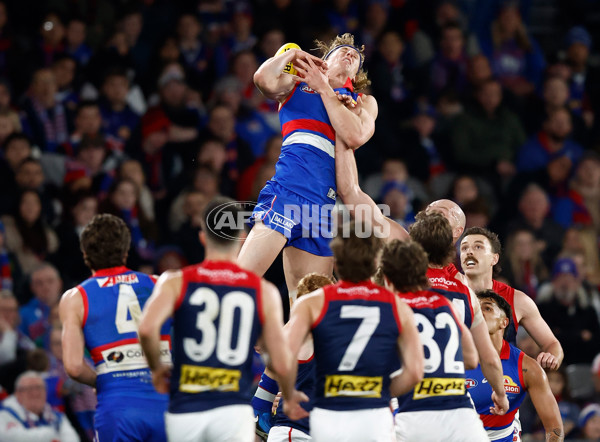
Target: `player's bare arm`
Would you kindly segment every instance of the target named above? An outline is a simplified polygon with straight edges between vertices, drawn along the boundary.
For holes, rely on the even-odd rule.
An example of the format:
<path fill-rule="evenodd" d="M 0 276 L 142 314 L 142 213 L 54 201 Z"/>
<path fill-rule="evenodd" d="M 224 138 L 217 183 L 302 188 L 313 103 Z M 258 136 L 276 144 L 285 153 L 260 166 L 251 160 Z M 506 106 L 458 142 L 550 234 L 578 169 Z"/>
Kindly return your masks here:
<path fill-rule="evenodd" d="M 357 167 L 353 151 L 347 148 L 346 144 L 338 138 L 335 147 L 335 159 L 337 192 L 342 200 L 348 207 L 352 217 L 356 218 L 358 212 L 368 217 L 364 221 L 372 224 L 376 227 L 381 229 L 385 232 L 389 232 L 385 239 L 387 241 L 391 241 L 395 239 L 403 240 L 408 238 L 408 232 L 400 225 L 388 217 L 384 216 L 380 209 L 369 195 L 362 191 L 359 185 Z"/>
<path fill-rule="evenodd" d="M 162 274 L 155 286 L 151 296 L 145 305 L 138 331 L 139 340 L 147 360 L 149 368 L 152 371 L 154 388 L 160 393 L 169 393 L 169 387 L 170 367 L 162 363 L 160 357 L 160 331 L 162 326 L 167 319 L 173 315 L 175 305 L 181 292 L 182 284 L 182 271 L 168 271 Z"/>
<path fill-rule="evenodd" d="M 330 79 L 317 63 L 310 59 L 308 60 L 299 60 L 293 65 L 299 74 L 293 77 L 298 81 L 303 81 L 320 95 L 322 99 L 332 125 L 336 132 L 336 137 L 343 140 L 349 148 L 356 149 L 368 141 L 373 135 L 375 128 L 375 122 L 378 112 L 377 102 L 373 96 L 363 95 L 355 112 L 348 108 L 344 103 L 339 100 L 337 95 L 330 83 Z"/>
<path fill-rule="evenodd" d="M 415 321 L 413 312 L 411 308 L 398 298 L 395 298 L 396 306 L 402 329 L 401 333 L 398 339 L 398 348 L 402 362 L 402 370 L 399 375 L 391 379 L 390 390 L 392 396 L 400 396 L 409 392 L 424 378 L 424 352 L 423 347 Z"/>
<path fill-rule="evenodd" d="M 79 382 L 95 387 L 96 383 L 96 372 L 85 361 L 84 354 L 85 341 L 82 328 L 83 322 L 84 309 L 82 295 L 76 287 L 67 291 L 62 297 L 59 306 L 59 314 L 63 329 L 62 336 L 63 362 L 68 375 Z"/>
<path fill-rule="evenodd" d="M 546 374 L 536 361 L 525 354 L 522 367 L 524 382 L 538 415 L 541 420 L 544 427 L 546 436 L 545 441 L 560 442 L 564 440 L 564 430 L 561 415 L 556 400 L 551 391 Z"/>
<path fill-rule="evenodd" d="M 463 354 L 463 358 L 465 369 L 468 370 L 474 369 L 478 366 L 479 362 L 479 355 L 473 339 L 473 337 L 470 331 L 463 322 L 459 322 L 461 329 L 461 342 Z"/>
<path fill-rule="evenodd" d="M 493 390 L 492 397 L 495 406 L 491 411 L 493 414 L 502 415 L 508 411 L 509 405 L 507 397 L 504 388 L 503 372 L 501 363 L 498 352 L 495 349 L 490 338 L 487 325 L 483 320 L 477 325 L 471 327 L 471 333 L 478 352 L 482 371 Z"/>
<path fill-rule="evenodd" d="M 294 76 L 283 72 L 286 65 L 291 62 L 296 65 L 300 60 L 311 60 L 321 70 L 325 69 L 326 63 L 321 59 L 299 49 L 291 49 L 279 55 L 268 59 L 261 65 L 254 75 L 254 81 L 256 86 L 266 98 L 272 99 L 281 102 L 288 96 L 293 89 L 298 79 Z"/>
<path fill-rule="evenodd" d="M 564 353 L 561 345 L 545 321 L 541 316 L 538 308 L 534 301 L 522 291 L 515 290 L 514 298 L 515 310 L 517 314 L 517 319 L 520 325 L 524 327 L 528 333 L 541 349 L 541 353 L 536 358 L 541 367 L 553 370 L 557 370 L 560 366 L 564 357 Z"/>
<path fill-rule="evenodd" d="M 264 280 L 261 282 L 263 315 L 264 319 L 261 343 L 266 349 L 269 355 L 269 367 L 275 374 L 284 398 L 284 413 L 292 419 L 300 419 L 308 416 L 307 412 L 300 406 L 300 402 L 305 402 L 309 400 L 305 394 L 296 390 L 295 385 L 297 370 L 296 354 L 291 351 L 286 339 L 283 329 L 283 318 L 280 294 L 273 284 Z"/>

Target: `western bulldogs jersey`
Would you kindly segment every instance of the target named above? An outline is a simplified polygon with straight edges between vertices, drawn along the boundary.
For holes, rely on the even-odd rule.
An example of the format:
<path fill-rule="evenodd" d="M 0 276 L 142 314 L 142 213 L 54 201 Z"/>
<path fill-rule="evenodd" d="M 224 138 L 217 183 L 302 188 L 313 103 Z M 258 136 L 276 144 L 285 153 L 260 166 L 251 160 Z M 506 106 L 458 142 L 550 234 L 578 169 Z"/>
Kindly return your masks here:
<path fill-rule="evenodd" d="M 460 319 L 455 316 L 449 301 L 445 296 L 445 291 L 437 289 L 432 289 L 413 293 L 404 293 L 399 295 L 413 310 L 420 337 L 424 347 L 425 358 L 424 379 L 414 387 L 413 391 L 402 396 L 398 397 L 399 411 L 404 412 L 408 411 L 445 410 L 460 408 L 473 408 L 465 388 L 465 373 L 461 340 L 462 334 L 460 324 Z"/>
<path fill-rule="evenodd" d="M 135 272 L 124 267 L 102 269 L 78 286 L 84 305 L 84 315 L 82 327 L 86 345 L 94 362 L 97 375 L 96 387 L 99 401 L 107 395 L 162 398 L 166 401 L 166 395 L 159 395 L 154 389 L 146 359 L 140 346 L 137 334 L 138 322 L 141 316 L 143 308 L 155 285 L 155 278 L 139 272 Z M 170 320 L 161 328 L 161 358 L 164 363 L 170 364 Z"/>
<path fill-rule="evenodd" d="M 470 329 L 472 325 L 474 312 L 468 287 L 459 281 L 447 271 L 448 267 L 440 269 L 434 268 L 428 268 L 427 274 L 431 287 L 443 290 L 443 295 L 452 302 L 461 321 Z"/>
<path fill-rule="evenodd" d="M 314 396 L 316 374 L 316 366 L 313 354 L 310 359 L 303 361 L 299 360 L 296 384 L 296 390 L 304 392 L 308 396 L 311 401 Z M 274 420 L 274 426 L 284 426 L 297 429 L 309 435 L 309 419 L 308 417 L 297 420 L 292 420 L 285 415 L 283 411 L 283 397 L 279 402 Z M 312 405 L 310 401 L 299 404 L 309 413 L 312 409 Z"/>
<path fill-rule="evenodd" d="M 257 275 L 242 269 L 234 263 L 223 261 L 205 261 L 201 264 L 184 268 L 182 277 L 183 281 L 181 294 L 175 306 L 173 321 L 173 367 L 171 379 L 169 412 L 174 413 L 198 412 L 223 406 L 238 404 L 249 404 L 251 396 L 253 348 L 262 331 L 261 279 Z"/>
<path fill-rule="evenodd" d="M 491 415 L 488 409 L 494 405 L 491 399 L 492 389 L 483 375 L 480 366 L 476 369 L 467 371 L 467 387 L 490 439 L 494 441 L 511 442 L 520 440 L 520 424 L 515 420 L 515 416 L 526 395 L 523 378 L 522 363 L 524 355 L 519 349 L 503 340 L 500 356 L 504 375 L 504 385 L 509 403 L 509 409 L 505 415 Z"/>
<path fill-rule="evenodd" d="M 394 294 L 370 282 L 352 283 L 344 280 L 336 284 L 324 287 L 324 304 L 321 313 L 312 327 L 314 342 L 317 381 L 313 406 L 333 410 L 357 410 L 371 408 L 387 407 L 390 399 L 390 375 L 399 365 L 397 341 L 401 330 L 401 326 L 396 307 Z"/>
<path fill-rule="evenodd" d="M 512 287 L 499 281 L 493 280 L 493 284 L 492 288 L 494 292 L 495 292 L 504 298 L 509 304 L 511 308 L 512 314 L 512 319 L 507 329 L 506 339 L 511 345 L 516 345 L 516 337 L 519 325 L 517 319 L 514 302 L 514 297 L 515 289 Z"/>
<path fill-rule="evenodd" d="M 279 114 L 283 139 L 281 154 L 276 165 L 276 173 L 273 179 L 287 189 L 313 202 L 323 204 L 331 204 L 335 202 L 336 196 L 335 163 L 334 157 L 336 135 L 320 95 L 309 87 L 306 83 L 301 82 L 297 84 L 286 100 L 280 107 Z M 344 95 L 351 95 L 355 101 L 359 95 L 353 92 L 352 83 L 348 80 L 344 87 L 334 89 Z"/>

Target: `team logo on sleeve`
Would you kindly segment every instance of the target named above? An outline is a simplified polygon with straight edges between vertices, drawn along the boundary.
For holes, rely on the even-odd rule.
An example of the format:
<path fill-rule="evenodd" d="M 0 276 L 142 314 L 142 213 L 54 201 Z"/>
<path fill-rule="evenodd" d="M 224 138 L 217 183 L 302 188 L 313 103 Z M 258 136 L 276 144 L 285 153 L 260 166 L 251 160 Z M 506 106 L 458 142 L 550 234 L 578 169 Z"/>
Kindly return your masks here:
<path fill-rule="evenodd" d="M 505 375 L 504 378 L 504 384 L 505 392 L 508 393 L 519 394 L 521 390 L 518 384 L 517 384 L 513 381 L 511 377 Z"/>

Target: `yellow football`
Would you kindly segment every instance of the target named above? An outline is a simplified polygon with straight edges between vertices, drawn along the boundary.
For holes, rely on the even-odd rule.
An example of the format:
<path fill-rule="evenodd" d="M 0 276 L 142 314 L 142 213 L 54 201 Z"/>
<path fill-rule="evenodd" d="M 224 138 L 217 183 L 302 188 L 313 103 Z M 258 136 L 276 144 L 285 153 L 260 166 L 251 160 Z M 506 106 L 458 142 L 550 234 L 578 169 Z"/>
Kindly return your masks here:
<path fill-rule="evenodd" d="M 298 45 L 294 43 L 286 43 L 276 52 L 275 56 L 277 56 L 291 49 L 300 49 L 299 45 Z M 291 62 L 287 64 L 286 65 L 283 71 L 283 72 L 294 75 L 298 74 L 297 73 L 296 69 L 293 67 L 293 63 Z"/>

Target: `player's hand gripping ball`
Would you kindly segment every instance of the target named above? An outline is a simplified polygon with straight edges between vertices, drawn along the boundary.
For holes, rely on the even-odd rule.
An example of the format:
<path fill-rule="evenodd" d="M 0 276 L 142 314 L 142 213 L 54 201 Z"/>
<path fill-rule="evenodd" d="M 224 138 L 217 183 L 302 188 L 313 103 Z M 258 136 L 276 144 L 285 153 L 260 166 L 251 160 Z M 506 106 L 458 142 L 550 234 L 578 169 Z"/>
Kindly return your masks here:
<path fill-rule="evenodd" d="M 286 43 L 276 52 L 275 56 L 277 56 L 291 49 L 301 49 L 298 44 L 292 43 Z M 297 71 L 296 70 L 293 66 L 293 62 L 289 62 L 285 67 L 283 71 L 285 73 L 293 75 L 297 75 Z"/>

